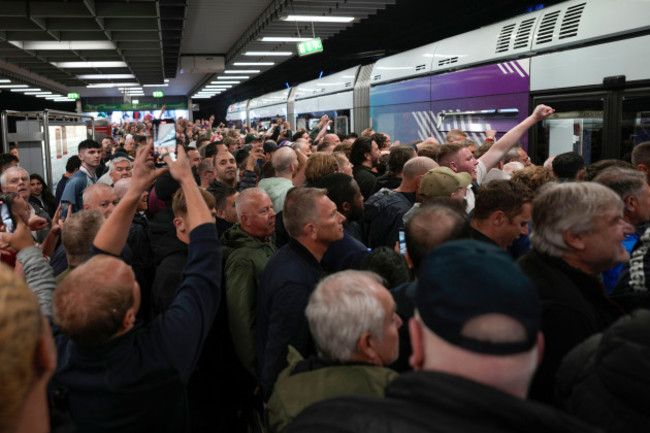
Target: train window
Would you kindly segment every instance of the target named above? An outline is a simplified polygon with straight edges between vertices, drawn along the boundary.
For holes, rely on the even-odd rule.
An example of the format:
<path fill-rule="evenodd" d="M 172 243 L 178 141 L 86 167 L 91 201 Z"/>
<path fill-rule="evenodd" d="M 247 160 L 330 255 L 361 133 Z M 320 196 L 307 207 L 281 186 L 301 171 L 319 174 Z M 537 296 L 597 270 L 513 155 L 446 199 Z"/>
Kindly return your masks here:
<path fill-rule="evenodd" d="M 296 130 L 301 129 L 307 129 L 307 119 L 303 117 L 299 117 L 301 118 L 297 118 L 296 123 Z"/>
<path fill-rule="evenodd" d="M 349 118 L 346 116 L 338 116 L 335 120 L 334 127 L 334 131 L 330 131 L 343 136 L 344 136 L 349 134 L 349 130 L 348 128 L 349 122 Z"/>
<path fill-rule="evenodd" d="M 585 98 L 575 97 L 570 99 L 554 100 L 537 100 L 534 104 L 541 103 L 549 105 L 556 110 L 555 114 L 548 119 L 537 124 L 535 135 L 535 145 L 531 147 L 534 163 L 542 164 L 549 155 L 556 155 L 571 151 L 581 154 L 587 165 L 602 158 L 604 103 L 602 97 L 591 97 Z"/>
<path fill-rule="evenodd" d="M 646 141 L 650 141 L 650 96 L 646 95 L 638 96 L 628 96 L 621 97 L 621 133 L 620 140 L 621 146 L 620 155 L 623 156 L 631 152 L 634 147 L 639 144 Z"/>

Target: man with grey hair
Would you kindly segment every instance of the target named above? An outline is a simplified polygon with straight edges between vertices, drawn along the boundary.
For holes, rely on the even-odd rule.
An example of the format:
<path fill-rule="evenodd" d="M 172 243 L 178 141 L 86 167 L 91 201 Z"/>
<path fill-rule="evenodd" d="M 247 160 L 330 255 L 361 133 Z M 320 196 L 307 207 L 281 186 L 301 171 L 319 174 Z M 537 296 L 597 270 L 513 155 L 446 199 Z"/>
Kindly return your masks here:
<path fill-rule="evenodd" d="M 624 287 L 630 285 L 634 287 L 643 287 L 642 291 L 647 291 L 645 284 L 645 271 L 644 267 L 645 259 L 650 243 L 650 231 L 645 224 L 650 218 L 650 186 L 646 181 L 645 174 L 637 170 L 619 167 L 609 167 L 596 176 L 593 180 L 610 188 L 617 193 L 624 203 L 623 219 L 635 227 L 635 232 L 628 235 L 623 242 L 623 246 L 631 256 L 629 261 L 623 264 L 619 264 L 603 272 L 603 279 L 607 292 L 611 293 L 623 273 L 620 283 L 621 291 L 625 291 Z M 647 230 L 648 234 L 644 234 Z"/>
<path fill-rule="evenodd" d="M 133 165 L 130 159 L 126 157 L 116 157 L 111 160 L 108 171 L 101 177 L 99 178 L 98 182 L 104 183 L 108 185 L 113 186 L 121 179 L 131 177 Z"/>
<path fill-rule="evenodd" d="M 275 214 L 270 198 L 266 192 L 259 188 L 248 188 L 239 193 L 234 201 L 239 222 L 236 223 L 222 235 L 222 244 L 224 248 L 224 285 L 228 316 L 229 328 L 237 357 L 250 376 L 246 382 L 252 382 L 251 396 L 253 395 L 257 376 L 257 361 L 255 332 L 256 326 L 258 289 L 262 273 L 270 257 L 277 251 L 270 239 L 275 230 Z"/>
<path fill-rule="evenodd" d="M 62 243 L 64 248 L 68 266 L 66 270 L 56 276 L 57 285 L 75 268 L 80 265 L 89 257 L 93 241 L 95 237 L 105 220 L 103 214 L 98 210 L 83 210 L 73 214 L 68 218 L 63 226 L 61 235 Z"/>
<path fill-rule="evenodd" d="M 290 238 L 289 242 L 270 258 L 262 274 L 258 295 L 257 352 L 260 369 L 260 382 L 263 395 L 265 399 L 269 397 L 278 374 L 286 365 L 288 345 L 292 345 L 304 358 L 313 353 L 314 349 L 304 311 L 310 295 L 317 283 L 325 274 L 320 262 L 329 245 L 343 237 L 343 222 L 345 217 L 338 212 L 336 204 L 327 197 L 327 191 L 323 189 L 301 187 L 290 190 L 286 196 L 283 212 L 283 221 Z"/>
<path fill-rule="evenodd" d="M 395 312 L 395 304 L 389 292 L 381 283 L 381 277 L 370 272 L 348 270 L 331 275 L 320 282 L 310 297 L 305 313 L 318 351 L 318 358 L 304 360 L 294 348 L 289 349 L 289 365 L 280 375 L 266 409 L 270 432 L 284 432 L 293 419 L 305 408 L 319 401 L 345 395 L 366 395 L 383 396 L 386 385 L 398 376 L 396 372 L 385 367 L 396 359 L 399 350 L 398 331 L 403 322 Z"/>
<path fill-rule="evenodd" d="M 6 169 L 0 176 L 0 185 L 3 192 L 13 192 L 17 194 L 29 205 L 30 213 L 29 225 L 32 230 L 32 235 L 37 243 L 41 243 L 45 240 L 50 230 L 51 220 L 45 209 L 29 201 L 30 194 L 31 194 L 29 173 L 21 167 L 16 166 Z"/>
<path fill-rule="evenodd" d="M 553 401 L 553 387 L 558 366 L 564 356 L 575 346 L 593 334 L 601 332 L 622 314 L 622 309 L 606 297 L 598 274 L 629 259 L 629 255 L 621 243 L 627 235 L 633 233 L 633 227 L 623 219 L 623 201 L 614 191 L 600 184 L 592 182 L 573 183 L 552 184 L 544 188 L 533 202 L 532 229 L 531 241 L 533 248 L 517 262 L 535 285 L 542 303 L 543 331 L 545 338 L 545 352 L 541 366 L 536 375 L 531 390 L 531 397 L 549 403 Z"/>
<path fill-rule="evenodd" d="M 298 159 L 296 153 L 291 147 L 283 146 L 273 153 L 271 161 L 275 173 L 275 177 L 262 179 L 259 183 L 258 187 L 264 190 L 269 196 L 273 204 L 273 210 L 277 213 L 281 212 L 287 192 L 293 187 L 293 175 L 298 167 Z"/>
<path fill-rule="evenodd" d="M 108 218 L 115 208 L 118 202 L 118 198 L 113 188 L 103 183 L 98 182 L 87 187 L 83 193 L 83 209 L 88 210 L 96 209 L 101 211 L 105 218 Z"/>
<path fill-rule="evenodd" d="M 393 190 L 383 188 L 368 199 L 364 206 L 364 213 L 362 221 L 363 230 L 367 246 L 374 249 L 379 246 L 387 246 L 392 248 L 398 240 L 398 231 L 403 225 L 402 218 L 413 206 L 417 202 L 421 201 L 419 193 L 421 179 L 428 171 L 437 167 L 437 163 L 428 157 L 416 157 L 409 160 L 404 164 L 401 183 L 399 187 Z"/>

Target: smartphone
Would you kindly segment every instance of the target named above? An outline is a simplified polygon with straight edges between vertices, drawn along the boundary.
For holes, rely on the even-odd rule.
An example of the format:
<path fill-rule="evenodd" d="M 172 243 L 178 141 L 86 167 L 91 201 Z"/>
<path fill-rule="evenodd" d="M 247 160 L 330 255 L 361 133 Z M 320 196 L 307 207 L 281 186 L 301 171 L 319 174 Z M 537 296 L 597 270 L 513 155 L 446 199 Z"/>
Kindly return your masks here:
<path fill-rule="evenodd" d="M 405 233 L 404 229 L 399 229 L 399 245 L 400 253 L 401 255 L 405 255 L 407 250 L 406 247 Z"/>
<path fill-rule="evenodd" d="M 154 119 L 152 125 L 154 154 L 154 159 L 157 166 L 165 166 L 163 159 L 164 155 L 169 155 L 175 162 L 176 158 L 176 124 L 174 119 Z"/>
<path fill-rule="evenodd" d="M 0 216 L 5 227 L 5 231 L 8 233 L 13 233 L 15 229 L 15 222 L 12 214 L 10 208 L 11 204 L 4 201 L 0 201 Z"/>

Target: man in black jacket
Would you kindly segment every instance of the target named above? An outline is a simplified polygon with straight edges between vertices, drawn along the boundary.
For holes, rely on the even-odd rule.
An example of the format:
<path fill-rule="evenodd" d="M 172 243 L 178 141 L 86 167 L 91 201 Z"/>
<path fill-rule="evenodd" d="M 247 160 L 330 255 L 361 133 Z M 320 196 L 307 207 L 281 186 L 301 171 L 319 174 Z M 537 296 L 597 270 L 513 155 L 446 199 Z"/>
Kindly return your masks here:
<path fill-rule="evenodd" d="M 538 299 L 531 283 L 504 251 L 493 245 L 471 240 L 449 242 L 433 250 L 423 261 L 417 286 L 411 294 L 418 313 L 409 323 L 413 352 L 410 362 L 416 372 L 403 374 L 387 386 L 385 399 L 366 397 L 346 397 L 319 403 L 303 411 L 290 427 L 289 432 L 349 431 L 354 432 L 472 432 L 476 431 L 507 432 L 591 431 L 586 425 L 549 407 L 525 399 L 529 384 L 539 359 L 542 342 Z"/>
<path fill-rule="evenodd" d="M 93 246 L 95 256 L 74 270 L 57 289 L 54 298 L 54 315 L 58 362 L 57 369 L 51 384 L 51 398 L 67 408 L 80 432 L 131 432 L 154 431 L 182 432 L 189 430 L 187 398 L 185 388 L 196 363 L 217 310 L 220 296 L 221 252 L 212 215 L 205 204 L 192 174 L 185 152 L 179 146 L 176 161 L 167 160 L 172 176 L 179 182 L 187 200 L 189 241 L 187 265 L 177 294 L 169 309 L 146 327 L 134 321 L 140 305 L 140 291 L 132 270 L 116 256 L 122 251 L 128 235 L 128 229 L 143 192 L 150 187 L 159 172 L 153 169 L 151 145 L 139 149 L 130 188 L 96 236 Z"/>

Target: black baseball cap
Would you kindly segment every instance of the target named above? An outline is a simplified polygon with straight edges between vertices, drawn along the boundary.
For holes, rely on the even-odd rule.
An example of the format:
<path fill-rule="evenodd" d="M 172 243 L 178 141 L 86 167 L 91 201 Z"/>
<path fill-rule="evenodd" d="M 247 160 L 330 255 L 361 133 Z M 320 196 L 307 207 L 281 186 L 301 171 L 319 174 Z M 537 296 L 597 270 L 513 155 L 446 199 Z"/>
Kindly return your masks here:
<path fill-rule="evenodd" d="M 460 240 L 446 243 L 434 249 L 422 260 L 418 282 L 409 293 L 423 322 L 431 331 L 449 343 L 473 352 L 495 355 L 506 355 L 527 352 L 535 346 L 540 328 L 540 306 L 537 293 L 529 279 L 504 250 L 488 243 L 471 240 Z M 526 331 L 526 337 L 524 341 L 502 343 L 479 340 L 462 335 L 462 328 L 469 320 L 487 314 L 502 314 L 518 321 Z"/>

